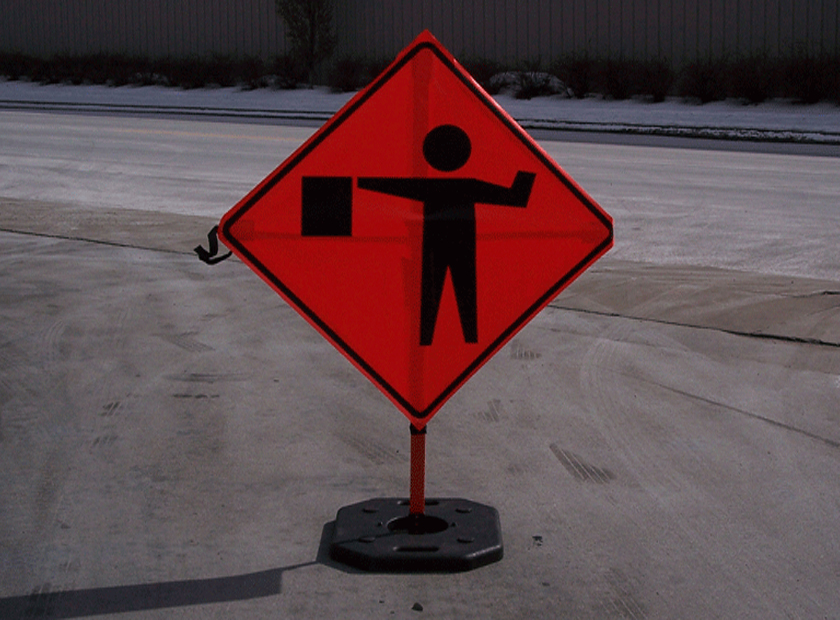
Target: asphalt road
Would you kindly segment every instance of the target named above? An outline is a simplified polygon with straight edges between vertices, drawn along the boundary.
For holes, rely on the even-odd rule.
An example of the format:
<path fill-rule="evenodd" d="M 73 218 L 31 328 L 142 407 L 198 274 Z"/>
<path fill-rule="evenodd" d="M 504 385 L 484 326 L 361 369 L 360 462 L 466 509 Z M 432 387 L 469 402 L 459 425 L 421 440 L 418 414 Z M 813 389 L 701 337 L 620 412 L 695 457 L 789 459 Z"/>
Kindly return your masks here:
<path fill-rule="evenodd" d="M 616 219 L 616 247 L 534 320 L 448 403 L 429 426 L 428 495 L 466 498 L 495 506 L 501 517 L 506 557 L 496 564 L 462 574 L 369 575 L 337 566 L 325 557 L 321 543 L 338 508 L 373 497 L 408 494 L 408 424 L 386 399 L 252 273 L 235 259 L 208 268 L 191 253 L 221 215 L 296 148 L 313 129 L 169 120 L 2 112 L 0 116 L 0 489 L 0 617 L 239 618 L 512 618 L 840 618 L 840 248 L 838 158 L 543 141 L 544 148 Z"/>

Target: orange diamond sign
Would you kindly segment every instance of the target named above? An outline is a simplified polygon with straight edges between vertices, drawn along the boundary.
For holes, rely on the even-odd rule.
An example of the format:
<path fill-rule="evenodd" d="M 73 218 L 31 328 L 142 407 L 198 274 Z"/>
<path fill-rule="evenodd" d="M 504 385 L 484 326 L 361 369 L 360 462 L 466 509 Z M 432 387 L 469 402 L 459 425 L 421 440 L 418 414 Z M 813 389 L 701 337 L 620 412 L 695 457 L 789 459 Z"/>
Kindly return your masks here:
<path fill-rule="evenodd" d="M 612 219 L 480 87 L 430 33 L 424 32 L 375 80 L 224 216 L 220 225 L 221 239 L 392 400 L 417 429 L 422 429 L 448 398 L 555 296 L 613 245 Z"/>

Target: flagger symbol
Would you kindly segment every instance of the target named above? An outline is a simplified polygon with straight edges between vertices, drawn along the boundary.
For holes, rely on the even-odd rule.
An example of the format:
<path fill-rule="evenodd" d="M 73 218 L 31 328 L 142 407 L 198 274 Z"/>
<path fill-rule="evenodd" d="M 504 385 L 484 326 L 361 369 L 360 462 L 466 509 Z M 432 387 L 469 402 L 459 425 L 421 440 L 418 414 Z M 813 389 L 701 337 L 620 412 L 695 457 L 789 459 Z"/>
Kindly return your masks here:
<path fill-rule="evenodd" d="M 359 189 L 423 202 L 420 346 L 431 346 L 447 270 L 451 275 L 463 336 L 466 343 L 478 343 L 476 268 L 476 231 L 475 204 L 526 208 L 536 175 L 530 172 L 518 171 L 510 188 L 474 178 L 454 177 L 438 178 L 416 177 L 361 177 L 356 181 Z M 307 236 L 348 236 L 352 234 L 352 177 L 302 177 L 302 235 Z M 454 125 L 444 124 L 430 130 L 423 141 L 423 154 L 429 165 L 442 172 L 454 172 L 466 164 L 471 154 L 471 141 L 464 130 Z"/>

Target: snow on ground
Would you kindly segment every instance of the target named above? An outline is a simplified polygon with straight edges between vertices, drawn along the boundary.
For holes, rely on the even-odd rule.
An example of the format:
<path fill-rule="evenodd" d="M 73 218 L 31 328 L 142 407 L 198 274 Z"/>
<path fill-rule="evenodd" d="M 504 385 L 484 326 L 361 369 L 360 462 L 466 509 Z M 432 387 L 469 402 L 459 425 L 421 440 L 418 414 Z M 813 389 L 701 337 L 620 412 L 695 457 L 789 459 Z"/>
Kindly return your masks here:
<path fill-rule="evenodd" d="M 784 101 L 774 101 L 758 105 L 745 105 L 730 101 L 696 105 L 673 98 L 659 104 L 636 100 L 612 101 L 594 98 L 579 100 L 552 96 L 523 101 L 503 94 L 495 97 L 499 104 L 527 129 L 538 128 L 763 140 L 772 140 L 840 144 L 840 106 L 827 103 L 806 106 Z M 139 87 L 44 85 L 19 81 L 0 81 L 0 108 L 46 110 L 52 109 L 98 111 L 118 110 L 130 112 L 218 115 L 261 118 L 326 120 L 352 97 L 353 93 L 334 93 L 325 88 L 286 90 L 263 89 L 244 91 L 237 88 L 210 88 L 187 90 L 155 86 Z"/>

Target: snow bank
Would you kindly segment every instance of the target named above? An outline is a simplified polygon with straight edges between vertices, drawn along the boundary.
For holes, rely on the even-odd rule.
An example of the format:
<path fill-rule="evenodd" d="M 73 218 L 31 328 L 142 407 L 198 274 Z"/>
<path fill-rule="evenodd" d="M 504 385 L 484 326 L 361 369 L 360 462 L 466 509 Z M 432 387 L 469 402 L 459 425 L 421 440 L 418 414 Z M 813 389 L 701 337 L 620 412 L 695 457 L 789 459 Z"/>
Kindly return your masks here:
<path fill-rule="evenodd" d="M 572 99 L 556 96 L 519 100 L 503 93 L 494 98 L 525 128 L 537 128 L 760 140 L 776 140 L 840 144 L 840 107 L 832 104 L 802 105 L 779 101 L 747 106 L 736 102 L 723 102 L 695 105 L 672 99 L 661 103 L 648 103 L 636 100 L 610 101 L 599 99 Z M 326 120 L 352 97 L 352 93 L 334 93 L 325 88 L 286 90 L 263 89 L 246 91 L 235 88 L 213 88 L 185 90 L 153 86 L 128 86 L 115 88 L 102 86 L 43 85 L 17 81 L 0 82 L 0 108 L 38 110 L 116 111 L 148 113 L 186 114 L 260 118 Z"/>

